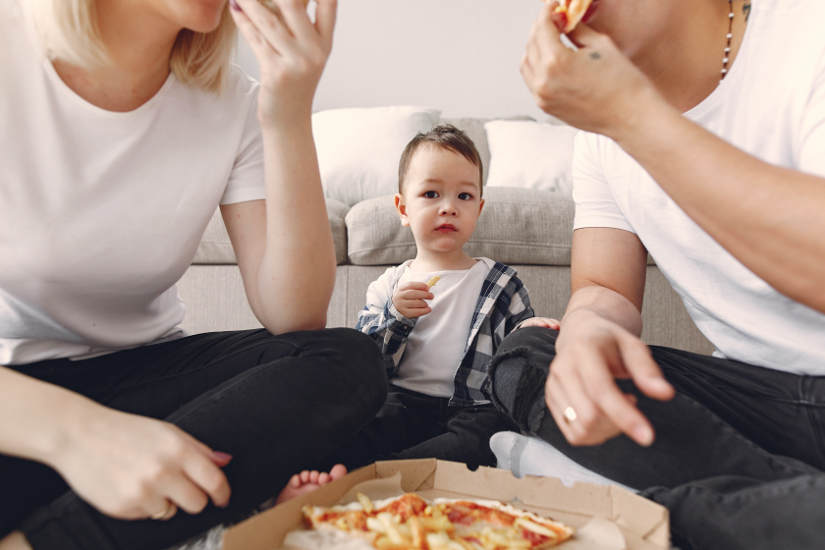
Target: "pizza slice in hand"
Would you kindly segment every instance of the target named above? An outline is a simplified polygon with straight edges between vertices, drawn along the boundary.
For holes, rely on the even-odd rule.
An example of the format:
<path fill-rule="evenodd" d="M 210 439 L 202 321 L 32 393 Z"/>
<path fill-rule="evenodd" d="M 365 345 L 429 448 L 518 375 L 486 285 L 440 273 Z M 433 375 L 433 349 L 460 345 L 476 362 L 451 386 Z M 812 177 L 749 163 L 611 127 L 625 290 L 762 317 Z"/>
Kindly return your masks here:
<path fill-rule="evenodd" d="M 553 3 L 557 4 L 554 10 L 554 21 L 559 28 L 560 33 L 570 33 L 587 15 L 593 0 L 554 0 L 548 3 Z"/>

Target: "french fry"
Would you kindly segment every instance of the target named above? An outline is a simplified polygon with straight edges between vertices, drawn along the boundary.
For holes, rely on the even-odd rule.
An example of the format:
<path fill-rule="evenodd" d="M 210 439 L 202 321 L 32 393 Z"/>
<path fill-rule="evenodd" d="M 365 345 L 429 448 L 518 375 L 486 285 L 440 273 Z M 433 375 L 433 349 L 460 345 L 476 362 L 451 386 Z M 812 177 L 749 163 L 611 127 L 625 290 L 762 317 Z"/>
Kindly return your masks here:
<path fill-rule="evenodd" d="M 424 548 L 424 530 L 418 517 L 412 515 L 408 522 L 411 531 L 412 539 L 413 548 L 420 549 Z"/>
<path fill-rule="evenodd" d="M 428 288 L 432 288 L 440 279 L 441 277 L 437 275 L 435 275 L 429 279 L 426 284 L 427 284 Z"/>
<path fill-rule="evenodd" d="M 403 544 L 407 542 L 398 530 L 397 524 L 390 514 L 386 513 L 381 513 L 376 517 L 383 525 L 386 532 L 391 541 L 397 544 Z"/>
<path fill-rule="evenodd" d="M 515 520 L 514 525 L 519 526 L 538 534 L 543 535 L 552 539 L 557 539 L 559 534 L 546 527 L 538 524 L 524 517 L 520 517 Z"/>
<path fill-rule="evenodd" d="M 358 501 L 362 506 L 365 512 L 369 513 L 368 514 L 373 512 L 374 508 L 373 502 L 367 496 L 362 493 L 358 492 L 356 496 Z"/>

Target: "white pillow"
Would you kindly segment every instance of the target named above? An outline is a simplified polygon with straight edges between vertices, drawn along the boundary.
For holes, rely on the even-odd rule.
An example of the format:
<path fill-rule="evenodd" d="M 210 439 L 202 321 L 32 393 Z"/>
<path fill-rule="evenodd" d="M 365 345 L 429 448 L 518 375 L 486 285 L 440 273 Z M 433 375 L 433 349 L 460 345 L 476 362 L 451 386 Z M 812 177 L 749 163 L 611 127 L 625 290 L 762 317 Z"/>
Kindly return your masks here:
<path fill-rule="evenodd" d="M 558 123 L 554 124 L 532 121 L 493 120 L 485 124 L 491 157 L 487 182 L 487 186 L 500 186 L 529 188 L 551 190 L 571 197 L 572 189 L 571 169 L 574 138 L 578 130 L 572 127 Z"/>
<path fill-rule="evenodd" d="M 313 132 L 318 154 L 322 182 L 326 195 L 351 206 L 364 199 L 395 193 L 397 189 L 397 173 L 400 156 L 407 143 L 419 132 L 427 132 L 440 121 L 440 111 L 412 106 L 392 106 L 388 107 L 335 109 L 317 112 L 312 117 Z"/>

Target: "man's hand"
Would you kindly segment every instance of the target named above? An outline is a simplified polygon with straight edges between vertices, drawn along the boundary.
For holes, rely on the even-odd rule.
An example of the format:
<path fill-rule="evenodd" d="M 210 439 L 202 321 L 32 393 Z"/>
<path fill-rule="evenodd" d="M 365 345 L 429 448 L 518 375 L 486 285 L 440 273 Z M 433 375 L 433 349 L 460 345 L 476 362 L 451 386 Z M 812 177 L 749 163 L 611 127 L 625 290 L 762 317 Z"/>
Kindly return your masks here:
<path fill-rule="evenodd" d="M 231 489 L 221 468 L 232 458 L 224 453 L 215 452 L 172 424 L 158 420 L 117 411 L 94 404 L 84 412 L 84 419 L 76 424 L 64 443 L 49 462 L 64 478 L 79 496 L 103 513 L 121 519 L 170 519 L 179 507 L 192 515 L 201 512 L 210 499 L 218 506 L 227 506 Z"/>
<path fill-rule="evenodd" d="M 563 44 L 553 14 L 556 3 L 543 7 L 539 16 L 533 25 L 521 66 L 522 77 L 542 110 L 580 129 L 604 134 L 613 137 L 640 116 L 648 102 L 655 99 L 664 101 L 649 80 L 616 46 L 610 38 L 581 23 L 568 35 L 579 48 L 574 51 Z"/>
<path fill-rule="evenodd" d="M 434 295 L 430 292 L 429 287 L 426 283 L 412 281 L 399 285 L 396 289 L 392 299 L 393 304 L 400 314 L 408 318 L 413 319 L 429 313 L 431 309 L 425 300 L 433 299 Z"/>
<path fill-rule="evenodd" d="M 648 347 L 637 337 L 616 324 L 586 309 L 579 309 L 566 314 L 556 345 L 556 356 L 552 362 L 545 390 L 546 403 L 560 429 L 572 445 L 597 445 L 623 432 L 641 445 L 649 446 L 653 441 L 654 433 L 651 424 L 635 406 L 636 396 L 622 393 L 615 382 L 615 378 L 630 378 L 644 395 L 660 400 L 670 400 L 674 395 L 674 389 L 664 378 L 657 364 L 653 361 Z"/>

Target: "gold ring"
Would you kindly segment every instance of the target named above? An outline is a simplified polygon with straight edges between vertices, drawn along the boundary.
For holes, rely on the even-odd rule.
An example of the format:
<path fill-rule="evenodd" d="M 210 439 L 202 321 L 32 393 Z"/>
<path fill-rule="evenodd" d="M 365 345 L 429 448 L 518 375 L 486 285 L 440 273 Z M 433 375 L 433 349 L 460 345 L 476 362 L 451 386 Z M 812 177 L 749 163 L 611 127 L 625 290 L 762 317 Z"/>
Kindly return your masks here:
<path fill-rule="evenodd" d="M 575 422 L 577 418 L 577 414 L 575 410 L 572 406 L 569 406 L 564 409 L 563 414 L 564 419 L 569 422 Z"/>
<path fill-rule="evenodd" d="M 161 512 L 151 515 L 149 519 L 158 520 L 167 520 L 174 516 L 177 510 L 176 505 L 167 499 L 166 502 L 166 507 Z"/>

